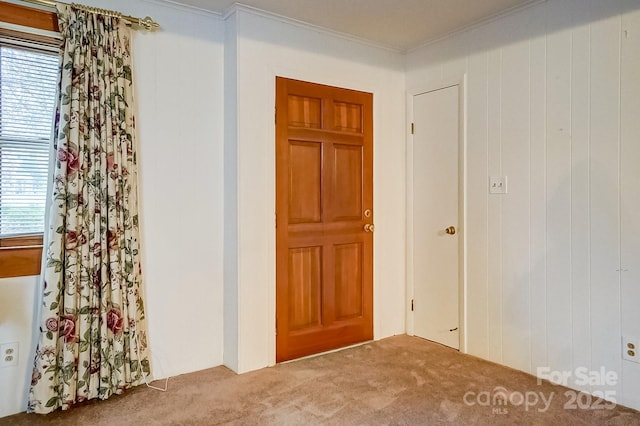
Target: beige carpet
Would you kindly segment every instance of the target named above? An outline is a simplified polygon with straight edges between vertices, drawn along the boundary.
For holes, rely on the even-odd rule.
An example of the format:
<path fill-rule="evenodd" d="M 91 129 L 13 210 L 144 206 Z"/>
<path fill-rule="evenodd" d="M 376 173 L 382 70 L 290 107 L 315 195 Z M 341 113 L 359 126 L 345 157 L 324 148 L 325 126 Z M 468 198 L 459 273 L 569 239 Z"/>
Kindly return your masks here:
<path fill-rule="evenodd" d="M 329 354 L 288 363 L 239 376 L 222 367 L 171 378 L 166 394 L 142 386 L 106 401 L 93 401 L 66 412 L 57 412 L 46 416 L 21 414 L 0 419 L 0 425 L 208 425 L 222 424 L 265 425 L 376 425 L 381 424 L 404 425 L 435 425 L 444 424 L 471 425 L 640 425 L 640 412 L 619 406 L 612 409 L 564 408 L 570 401 L 565 394 L 569 389 L 545 383 L 538 385 L 533 376 L 468 356 L 422 339 L 402 335 Z M 597 401 L 584 394 L 580 402 L 584 407 L 591 398 L 591 405 Z M 551 402 L 546 410 L 542 397 Z M 525 397 L 529 398 L 530 406 L 522 402 Z M 535 406 L 534 394 L 539 397 Z"/>

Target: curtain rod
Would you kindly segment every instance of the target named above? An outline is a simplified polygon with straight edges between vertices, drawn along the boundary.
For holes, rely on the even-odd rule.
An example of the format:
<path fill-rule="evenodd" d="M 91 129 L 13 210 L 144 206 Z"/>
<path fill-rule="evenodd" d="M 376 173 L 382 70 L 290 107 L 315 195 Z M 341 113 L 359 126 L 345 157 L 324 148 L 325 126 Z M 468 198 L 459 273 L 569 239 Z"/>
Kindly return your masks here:
<path fill-rule="evenodd" d="M 148 31 L 150 31 L 160 28 L 159 24 L 150 17 L 140 18 L 125 15 L 119 12 L 105 9 L 72 3 L 71 6 L 93 13 L 97 13 L 113 17 L 118 17 L 130 22 L 143 28 Z M 59 2 L 51 0 L 21 0 L 25 2 L 43 6 L 55 8 L 57 3 L 66 4 L 69 3 Z"/>

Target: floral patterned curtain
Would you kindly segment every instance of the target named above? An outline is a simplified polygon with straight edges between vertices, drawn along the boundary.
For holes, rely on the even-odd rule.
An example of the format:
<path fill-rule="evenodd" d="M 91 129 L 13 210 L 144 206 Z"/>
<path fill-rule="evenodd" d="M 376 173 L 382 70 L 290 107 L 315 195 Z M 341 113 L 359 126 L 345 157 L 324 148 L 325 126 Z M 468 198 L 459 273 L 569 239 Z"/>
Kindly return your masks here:
<path fill-rule="evenodd" d="M 59 25 L 64 41 L 62 54 L 60 89 L 56 119 L 54 148 L 56 156 L 45 268 L 43 272 L 43 298 L 38 343 L 28 407 L 28 412 L 47 413 L 59 408 L 68 409 L 75 403 L 94 398 L 105 399 L 128 388 L 142 383 L 149 370 L 140 263 L 138 220 L 136 146 L 134 126 L 130 48 L 130 30 L 121 19 L 80 10 L 68 5 L 58 4 Z"/>

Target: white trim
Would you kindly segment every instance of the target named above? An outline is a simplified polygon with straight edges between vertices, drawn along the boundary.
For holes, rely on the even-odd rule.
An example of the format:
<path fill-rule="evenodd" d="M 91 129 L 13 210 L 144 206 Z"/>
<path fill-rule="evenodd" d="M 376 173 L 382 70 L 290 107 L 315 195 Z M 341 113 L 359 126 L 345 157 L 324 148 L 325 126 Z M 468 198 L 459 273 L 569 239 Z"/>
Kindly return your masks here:
<path fill-rule="evenodd" d="M 194 14 L 222 19 L 223 14 L 210 10 L 194 6 L 184 4 L 178 1 L 168 0 L 140 0 L 143 2 L 165 7 L 186 12 L 189 12 Z"/>
<path fill-rule="evenodd" d="M 55 10 L 55 8 L 39 4 L 26 2 L 27 1 L 17 0 L 1 0 L 8 3 L 9 3 L 34 9 L 42 10 L 50 12 Z"/>
<path fill-rule="evenodd" d="M 405 53 L 406 51 L 390 45 L 375 42 L 362 37 L 329 29 L 328 28 L 292 18 L 236 2 L 228 8 L 226 12 L 222 15 L 223 20 L 237 11 L 243 11 L 255 15 L 303 28 L 356 43 L 370 47 L 381 49 L 396 53 Z M 171 1 L 169 0 L 161 0 L 164 1 Z"/>
<path fill-rule="evenodd" d="M 407 113 L 406 178 L 407 183 L 406 204 L 407 213 L 406 238 L 406 291 L 407 297 L 406 313 L 407 334 L 414 335 L 414 315 L 410 305 L 414 294 L 414 265 L 413 258 L 414 254 L 413 199 L 414 184 L 413 177 L 413 156 L 414 136 L 411 132 L 411 126 L 414 121 L 414 97 L 422 94 L 455 86 L 459 86 L 459 112 L 460 116 L 459 131 L 459 180 L 461 184 L 459 188 L 459 221 L 462 225 L 459 252 L 459 300 L 458 304 L 459 314 L 459 351 L 463 353 L 467 352 L 467 260 L 467 183 L 467 76 L 465 72 L 461 77 L 441 80 L 440 82 L 424 85 L 407 93 L 406 109 Z"/>
<path fill-rule="evenodd" d="M 405 262 L 406 298 L 405 316 L 406 328 L 406 334 L 414 336 L 414 317 L 412 309 L 412 301 L 414 297 L 414 268 L 413 264 L 414 250 L 413 207 L 413 137 L 411 129 L 414 119 L 414 111 L 413 104 L 415 93 L 408 92 L 406 103 L 406 138 L 405 136 L 406 152 L 405 166 L 406 172 L 406 191 L 405 195 L 406 205 L 406 246 L 405 250 L 406 256 Z"/>
<path fill-rule="evenodd" d="M 467 328 L 467 289 L 468 280 L 467 261 L 468 257 L 467 220 L 467 196 L 468 192 L 467 153 L 468 149 L 467 144 L 468 139 L 467 128 L 467 89 L 468 87 L 467 74 L 463 73 L 460 83 L 459 101 L 460 115 L 460 144 L 461 152 L 459 156 L 460 165 L 459 170 L 459 180 L 462 184 L 459 193 L 461 208 L 459 211 L 460 223 L 462 223 L 462 234 L 460 252 L 461 257 L 460 262 L 460 290 L 459 297 L 460 319 L 460 352 L 467 353 L 468 336 L 466 332 Z"/>
<path fill-rule="evenodd" d="M 49 37 L 60 40 L 62 39 L 62 35 L 59 32 L 43 30 L 36 28 L 25 26 L 13 24 L 5 22 L 0 22 L 0 28 L 24 33 L 42 36 Z M 16 40 L 7 38 L 6 40 L 11 40 L 11 44 L 22 44 L 26 46 L 38 46 L 38 48 L 45 50 L 49 50 L 53 52 L 57 52 L 60 50 L 58 48 L 50 46 L 44 46 L 38 43 L 26 41 L 22 43 Z"/>
<path fill-rule="evenodd" d="M 548 0 L 531 0 L 523 4 L 516 5 L 489 16 L 482 18 L 460 28 L 453 30 L 442 35 L 422 42 L 413 47 L 410 47 L 404 50 L 405 53 L 411 53 L 444 40 L 478 28 L 503 18 L 520 12 L 546 2 Z"/>
<path fill-rule="evenodd" d="M 461 213 L 461 218 L 463 226 L 462 251 L 462 281 L 461 306 L 462 310 L 461 319 L 461 352 L 467 353 L 468 341 L 468 334 L 466 333 L 468 322 L 468 299 L 466 296 L 468 292 L 468 239 L 466 230 L 468 229 L 468 164 L 467 160 L 468 146 L 468 110 L 467 106 L 468 92 L 468 77 L 466 72 L 462 76 L 460 99 L 461 99 L 462 117 L 461 123 L 462 129 L 461 135 L 462 139 L 461 144 L 463 151 L 461 156 L 462 166 L 461 170 L 462 172 L 462 199 L 463 207 Z"/>
<path fill-rule="evenodd" d="M 237 15 L 237 11 L 234 7 L 234 9 L 232 9 L 231 8 L 227 10 L 225 14 L 221 15 L 221 20 L 225 22 L 225 27 L 229 19 L 230 18 Z M 237 39 L 237 30 L 235 36 Z"/>

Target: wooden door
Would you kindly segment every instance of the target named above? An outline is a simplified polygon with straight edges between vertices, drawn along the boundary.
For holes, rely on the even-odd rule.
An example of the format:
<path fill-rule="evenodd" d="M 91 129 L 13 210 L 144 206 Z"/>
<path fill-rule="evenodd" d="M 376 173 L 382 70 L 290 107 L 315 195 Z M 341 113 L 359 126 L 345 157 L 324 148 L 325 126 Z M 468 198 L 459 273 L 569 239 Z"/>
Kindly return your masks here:
<path fill-rule="evenodd" d="M 414 96 L 413 176 L 414 282 L 414 334 L 421 337 L 458 349 L 460 332 L 459 327 L 460 237 L 459 204 L 460 194 L 459 169 L 460 153 L 459 86 L 445 88 Z"/>
<path fill-rule="evenodd" d="M 372 289 L 373 219 L 372 94 L 277 77 L 276 82 L 276 267 L 277 279 L 276 306 L 276 360 L 280 362 L 373 339 L 373 293 Z"/>

